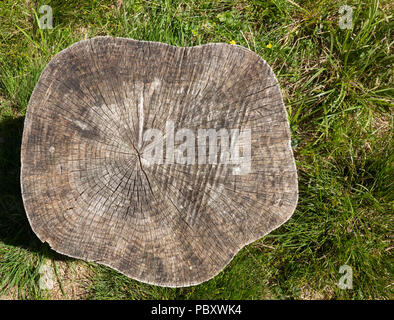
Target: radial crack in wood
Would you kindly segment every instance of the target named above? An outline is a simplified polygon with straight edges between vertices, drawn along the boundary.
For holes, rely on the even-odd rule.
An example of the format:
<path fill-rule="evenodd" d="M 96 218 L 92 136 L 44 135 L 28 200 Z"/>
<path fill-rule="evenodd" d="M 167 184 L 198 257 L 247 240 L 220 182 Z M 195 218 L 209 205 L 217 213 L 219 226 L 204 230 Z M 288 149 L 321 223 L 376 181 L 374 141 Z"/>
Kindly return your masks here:
<path fill-rule="evenodd" d="M 290 139 L 288 120 L 278 83 L 269 65 L 256 54 L 240 46 L 224 44 L 210 44 L 186 48 L 122 38 L 99 37 L 78 42 L 56 55 L 45 68 L 31 96 L 26 114 L 21 153 L 21 183 L 23 200 L 31 227 L 40 239 L 62 254 L 107 265 L 132 278 L 151 284 L 174 287 L 196 285 L 217 275 L 242 247 L 262 237 L 288 220 L 295 209 L 298 197 L 297 174 Z"/>

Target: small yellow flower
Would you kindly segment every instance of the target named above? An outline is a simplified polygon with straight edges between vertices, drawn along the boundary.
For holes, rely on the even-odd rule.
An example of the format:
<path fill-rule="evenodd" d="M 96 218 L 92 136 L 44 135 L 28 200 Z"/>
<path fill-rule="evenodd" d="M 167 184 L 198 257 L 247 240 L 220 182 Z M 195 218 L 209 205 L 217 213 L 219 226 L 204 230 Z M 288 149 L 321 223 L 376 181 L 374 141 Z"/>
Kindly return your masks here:
<path fill-rule="evenodd" d="M 269 49 L 273 48 L 272 47 L 272 44 L 270 43 L 265 46 Z"/>
<path fill-rule="evenodd" d="M 194 28 L 192 31 L 192 32 L 195 37 L 198 33 Z"/>
<path fill-rule="evenodd" d="M 233 45 L 235 45 L 237 43 L 233 40 L 232 39 L 229 43 Z"/>

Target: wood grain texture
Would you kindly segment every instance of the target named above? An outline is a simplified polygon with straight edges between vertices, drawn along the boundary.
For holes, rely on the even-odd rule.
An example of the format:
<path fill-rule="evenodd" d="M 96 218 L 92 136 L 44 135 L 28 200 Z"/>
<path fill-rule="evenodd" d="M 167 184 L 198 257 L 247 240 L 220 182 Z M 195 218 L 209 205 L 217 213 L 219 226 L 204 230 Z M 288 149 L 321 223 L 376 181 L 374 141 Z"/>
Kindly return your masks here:
<path fill-rule="evenodd" d="M 289 219 L 295 209 L 298 197 L 297 174 L 290 142 L 289 124 L 278 83 L 269 65 L 257 55 L 243 47 L 225 44 L 210 44 L 186 48 L 122 38 L 99 37 L 78 42 L 56 55 L 45 68 L 30 99 L 26 115 L 21 154 L 21 181 L 24 204 L 32 229 L 43 242 L 47 242 L 54 250 L 65 255 L 97 262 L 111 267 L 134 279 L 151 284 L 174 287 L 195 285 L 212 278 L 222 270 L 242 247 L 262 237 Z M 140 139 L 142 131 L 155 127 L 164 132 L 167 120 L 173 121 L 176 127 L 197 130 L 203 128 L 251 128 L 251 171 L 247 174 L 235 176 L 225 164 L 191 164 L 165 163 L 146 165 L 140 160 L 146 146 Z"/>

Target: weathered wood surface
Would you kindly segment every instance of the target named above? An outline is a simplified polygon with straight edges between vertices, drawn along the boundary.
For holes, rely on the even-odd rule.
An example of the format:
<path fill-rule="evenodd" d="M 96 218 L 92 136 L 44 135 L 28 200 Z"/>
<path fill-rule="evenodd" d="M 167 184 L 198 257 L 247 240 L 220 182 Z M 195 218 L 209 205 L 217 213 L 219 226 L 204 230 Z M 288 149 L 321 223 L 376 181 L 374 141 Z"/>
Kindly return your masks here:
<path fill-rule="evenodd" d="M 198 284 L 213 277 L 223 269 L 243 246 L 262 237 L 289 219 L 295 209 L 298 197 L 297 174 L 291 146 L 288 121 L 279 86 L 271 68 L 257 55 L 243 47 L 224 44 L 210 44 L 187 48 L 121 38 L 99 37 L 76 43 L 54 57 L 44 70 L 31 96 L 26 115 L 21 154 L 21 181 L 24 204 L 31 227 L 40 239 L 62 254 L 107 265 L 132 278 L 148 283 L 165 286 L 186 286 Z M 141 158 L 146 144 L 140 142 L 140 133 L 149 128 L 164 130 L 168 120 L 174 121 L 175 127 L 196 130 L 200 128 L 251 128 L 251 167 L 249 173 L 235 176 L 225 164 L 193 164 L 165 163 L 145 165 Z"/>

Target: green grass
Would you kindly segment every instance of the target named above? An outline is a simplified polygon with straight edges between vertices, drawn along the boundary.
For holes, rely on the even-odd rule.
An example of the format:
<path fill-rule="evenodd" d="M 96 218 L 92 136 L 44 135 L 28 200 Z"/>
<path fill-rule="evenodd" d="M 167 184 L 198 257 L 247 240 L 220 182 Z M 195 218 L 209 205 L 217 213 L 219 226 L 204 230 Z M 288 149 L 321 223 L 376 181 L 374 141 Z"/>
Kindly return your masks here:
<path fill-rule="evenodd" d="M 37 1 L 5 0 L 0 3 L 0 236 L 0 296 L 30 299 L 74 298 L 67 290 L 67 282 L 74 281 L 72 276 L 60 272 L 65 265 L 88 269 L 88 283 L 79 289 L 85 298 L 96 299 L 393 299 L 392 216 L 394 199 L 393 180 L 393 25 L 391 1 L 333 1 L 329 0 L 221 1 L 89 1 L 71 0 Z M 279 79 L 288 111 L 292 134 L 292 140 L 299 176 L 299 204 L 292 218 L 277 230 L 243 249 L 217 277 L 198 286 L 172 289 L 153 286 L 134 281 L 106 267 L 61 256 L 39 241 L 31 230 L 23 208 L 19 186 L 20 146 L 24 117 L 29 98 L 42 70 L 55 54 L 77 41 L 99 35 L 108 35 L 163 42 L 179 46 L 190 46 L 212 42 L 233 42 L 249 48 L 268 61 Z M 49 260 L 59 266 L 56 273 L 61 293 L 56 295 L 38 288 L 39 266 Z M 54 16 L 54 29 L 40 30 L 37 23 L 38 9 L 41 4 L 51 4 Z M 338 9 L 343 3 L 353 7 L 353 29 L 340 30 Z M 338 288 L 340 265 L 352 266 L 354 278 L 352 291 Z"/>

